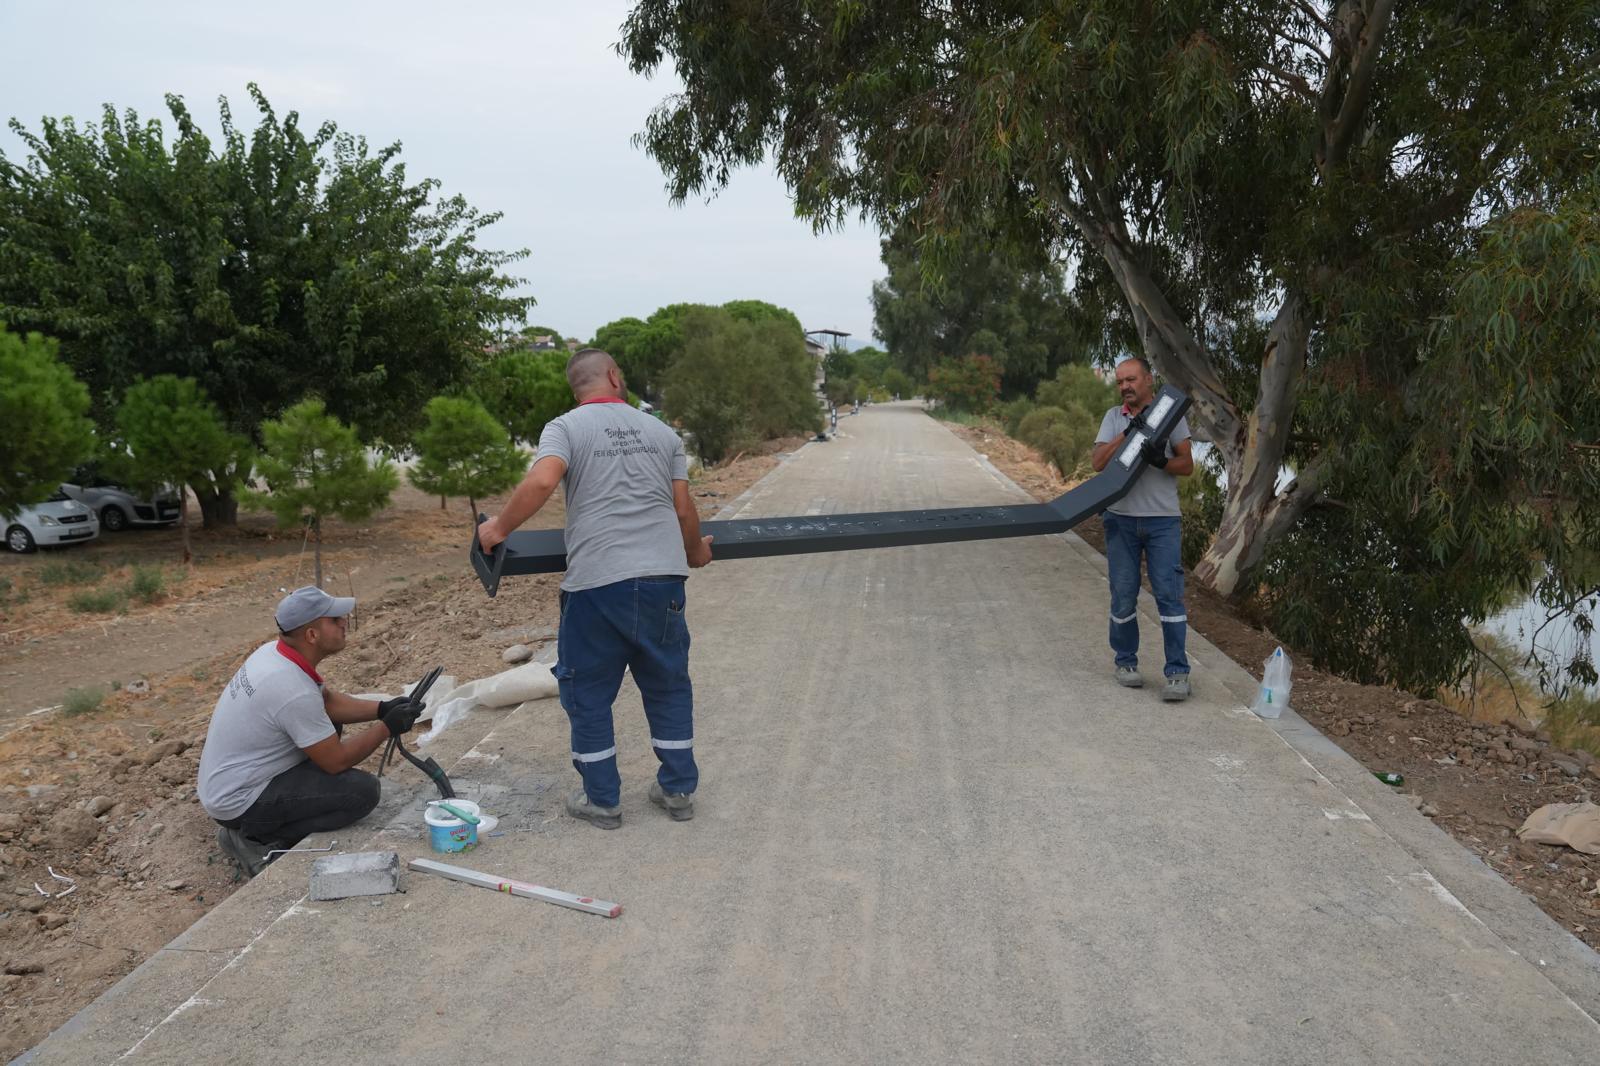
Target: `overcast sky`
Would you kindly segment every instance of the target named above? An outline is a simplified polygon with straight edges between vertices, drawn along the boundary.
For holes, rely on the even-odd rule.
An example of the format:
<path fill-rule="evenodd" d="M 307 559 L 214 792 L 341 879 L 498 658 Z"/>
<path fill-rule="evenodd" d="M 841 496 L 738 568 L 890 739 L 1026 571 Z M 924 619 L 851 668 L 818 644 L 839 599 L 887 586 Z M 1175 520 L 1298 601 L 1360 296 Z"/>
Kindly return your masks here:
<path fill-rule="evenodd" d="M 745 171 L 713 202 L 669 206 L 658 166 L 631 143 L 651 108 L 678 84 L 669 70 L 650 80 L 631 74 L 612 50 L 628 4 L 606 0 L 578 3 L 483 1 L 467 4 L 279 0 L 271 5 L 151 0 L 68 4 L 0 0 L 0 113 L 35 129 L 43 115 L 97 119 L 103 102 L 165 119 L 163 93 L 175 92 L 214 133 L 217 96 L 228 95 L 240 125 L 249 128 L 253 111 L 244 86 L 256 80 L 279 113 L 297 109 L 307 130 L 328 119 L 378 145 L 400 140 L 410 178 L 433 177 L 480 209 L 503 211 L 505 218 L 485 234 L 488 246 L 533 250 L 514 270 L 538 302 L 530 318 L 586 340 L 600 324 L 625 315 L 646 316 L 664 303 L 764 299 L 793 309 L 808 329 L 834 325 L 866 341 L 871 330 L 870 284 L 882 274 L 876 231 L 858 225 L 818 237 L 795 216 L 786 190 L 769 167 Z M 23 146 L 8 129 L 0 130 L 0 151 L 20 162 Z"/>

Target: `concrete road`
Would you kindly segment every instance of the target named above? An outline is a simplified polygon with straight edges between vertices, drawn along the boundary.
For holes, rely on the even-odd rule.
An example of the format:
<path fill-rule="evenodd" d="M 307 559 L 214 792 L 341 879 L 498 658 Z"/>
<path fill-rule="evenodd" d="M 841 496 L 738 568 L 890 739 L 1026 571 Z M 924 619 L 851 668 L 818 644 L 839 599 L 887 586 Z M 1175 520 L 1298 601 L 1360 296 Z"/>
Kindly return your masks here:
<path fill-rule="evenodd" d="M 38 1048 L 31 1063 L 535 1063 L 975 1062 L 1042 1063 L 1594 1063 L 1600 1044 L 1600 964 L 1590 952 L 1292 715 L 1270 726 L 1243 709 L 1251 681 L 1202 640 L 1191 637 L 1195 699 L 1179 707 L 1111 682 L 1103 563 L 1073 536 L 717 564 L 690 582 L 702 786 L 694 822 L 674 824 L 645 801 L 654 759 L 632 686 L 618 705 L 625 824 L 605 833 L 557 813 L 573 781 L 564 716 L 553 702 L 530 704 L 500 722 L 452 771 L 505 824 L 460 864 L 623 903 L 615 921 L 412 874 L 406 896 L 308 904 L 303 860 L 284 859 Z M 1021 494 L 949 432 L 910 406 L 883 406 L 841 421 L 839 440 L 807 446 L 733 508 L 749 516 L 1012 501 Z M 347 829 L 340 843 L 425 855 L 415 793 L 390 795 L 365 842 Z"/>

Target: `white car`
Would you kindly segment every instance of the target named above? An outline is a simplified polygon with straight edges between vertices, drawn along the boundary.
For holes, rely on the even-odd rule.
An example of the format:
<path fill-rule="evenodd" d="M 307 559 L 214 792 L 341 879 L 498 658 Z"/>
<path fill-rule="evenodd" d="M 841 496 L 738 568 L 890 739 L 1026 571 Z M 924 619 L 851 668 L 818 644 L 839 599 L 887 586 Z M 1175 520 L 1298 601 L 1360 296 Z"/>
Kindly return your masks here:
<path fill-rule="evenodd" d="M 65 493 L 59 491 L 44 502 L 23 507 L 15 517 L 4 520 L 6 545 L 12 552 L 30 552 L 41 546 L 56 546 L 95 539 L 100 533 L 100 522 L 94 512 L 85 505 L 69 498 Z"/>
<path fill-rule="evenodd" d="M 79 470 L 73 482 L 61 484 L 61 491 L 90 508 L 97 516 L 105 531 L 113 533 L 120 532 L 132 526 L 170 525 L 180 520 L 180 508 L 176 494 L 169 490 L 150 498 L 138 496 L 133 491 L 101 477 L 90 468 Z"/>

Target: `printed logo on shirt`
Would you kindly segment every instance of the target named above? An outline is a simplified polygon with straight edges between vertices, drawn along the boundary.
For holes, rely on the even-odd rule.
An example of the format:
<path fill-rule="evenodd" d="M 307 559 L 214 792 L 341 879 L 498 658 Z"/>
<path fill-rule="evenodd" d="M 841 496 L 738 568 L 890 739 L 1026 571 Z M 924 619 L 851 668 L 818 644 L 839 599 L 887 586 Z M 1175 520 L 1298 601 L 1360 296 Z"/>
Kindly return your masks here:
<path fill-rule="evenodd" d="M 245 667 L 241 666 L 235 675 L 229 687 L 229 696 L 235 699 L 239 698 L 240 691 L 242 690 L 246 698 L 254 698 L 255 690 L 248 677 Z"/>
<path fill-rule="evenodd" d="M 655 444 L 643 442 L 641 430 L 636 428 L 627 428 L 605 427 L 604 432 L 611 439 L 612 448 L 596 448 L 592 454 L 597 458 L 616 457 L 635 454 L 659 454 L 659 449 Z"/>

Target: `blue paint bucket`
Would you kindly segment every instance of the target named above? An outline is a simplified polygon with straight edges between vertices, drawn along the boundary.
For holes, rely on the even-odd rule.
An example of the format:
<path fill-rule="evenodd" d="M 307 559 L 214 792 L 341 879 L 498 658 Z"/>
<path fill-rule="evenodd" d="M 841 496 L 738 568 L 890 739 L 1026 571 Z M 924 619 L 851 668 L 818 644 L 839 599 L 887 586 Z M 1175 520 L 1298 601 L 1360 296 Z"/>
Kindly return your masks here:
<path fill-rule="evenodd" d="M 459 852 L 477 843 L 477 826 L 460 820 L 439 807 L 431 805 L 425 808 L 425 820 L 429 828 L 432 851 L 443 853 Z M 459 799 L 451 799 L 450 804 L 476 816 L 482 814 L 479 807 L 475 802 Z"/>

